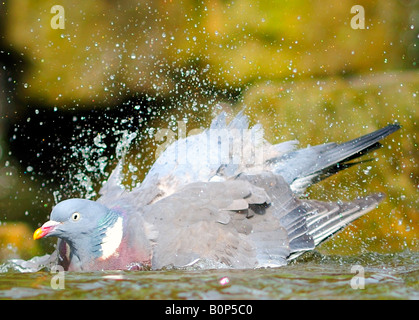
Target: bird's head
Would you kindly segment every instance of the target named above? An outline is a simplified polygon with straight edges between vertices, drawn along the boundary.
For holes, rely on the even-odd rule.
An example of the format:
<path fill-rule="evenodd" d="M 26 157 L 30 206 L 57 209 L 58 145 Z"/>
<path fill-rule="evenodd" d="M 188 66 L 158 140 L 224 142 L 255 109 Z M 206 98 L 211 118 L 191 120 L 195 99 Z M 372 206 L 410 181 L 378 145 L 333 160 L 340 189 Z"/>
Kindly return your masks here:
<path fill-rule="evenodd" d="M 49 220 L 34 232 L 33 237 L 35 240 L 45 237 L 57 237 L 63 240 L 69 244 L 71 250 L 78 255 L 88 254 L 97 257 L 105 257 L 113 254 L 120 243 L 122 238 L 122 217 L 116 212 L 97 202 L 83 199 L 69 199 L 59 203 L 54 207 Z"/>

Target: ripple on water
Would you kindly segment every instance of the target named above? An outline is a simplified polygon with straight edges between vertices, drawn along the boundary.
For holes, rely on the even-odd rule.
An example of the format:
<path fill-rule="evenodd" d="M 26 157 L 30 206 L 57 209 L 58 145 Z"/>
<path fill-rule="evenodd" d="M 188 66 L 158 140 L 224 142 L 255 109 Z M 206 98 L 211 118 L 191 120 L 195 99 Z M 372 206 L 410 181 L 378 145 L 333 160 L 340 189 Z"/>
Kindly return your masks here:
<path fill-rule="evenodd" d="M 367 253 L 357 256 L 324 256 L 318 253 L 304 256 L 297 261 L 281 268 L 249 270 L 179 270 L 171 269 L 159 271 L 115 271 L 78 273 L 64 272 L 65 281 L 63 290 L 52 289 L 51 282 L 54 274 L 47 271 L 23 272 L 9 261 L 0 266 L 0 299 L 168 299 L 340 299 L 419 299 L 419 253 L 407 251 L 402 253 L 388 254 Z M 365 280 L 363 290 L 352 289 L 350 280 L 358 274 L 350 271 L 354 265 L 362 266 Z"/>

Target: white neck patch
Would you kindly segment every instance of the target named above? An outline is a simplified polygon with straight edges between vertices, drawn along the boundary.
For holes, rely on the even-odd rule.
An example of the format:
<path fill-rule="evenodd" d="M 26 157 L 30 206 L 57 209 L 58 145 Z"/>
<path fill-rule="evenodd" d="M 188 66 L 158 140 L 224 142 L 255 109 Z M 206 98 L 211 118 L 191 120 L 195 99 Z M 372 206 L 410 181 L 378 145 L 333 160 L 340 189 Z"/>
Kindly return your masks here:
<path fill-rule="evenodd" d="M 102 255 L 100 259 L 104 260 L 113 255 L 116 251 L 120 245 L 121 241 L 122 241 L 123 231 L 122 217 L 118 217 L 117 221 L 107 230 L 101 244 Z"/>

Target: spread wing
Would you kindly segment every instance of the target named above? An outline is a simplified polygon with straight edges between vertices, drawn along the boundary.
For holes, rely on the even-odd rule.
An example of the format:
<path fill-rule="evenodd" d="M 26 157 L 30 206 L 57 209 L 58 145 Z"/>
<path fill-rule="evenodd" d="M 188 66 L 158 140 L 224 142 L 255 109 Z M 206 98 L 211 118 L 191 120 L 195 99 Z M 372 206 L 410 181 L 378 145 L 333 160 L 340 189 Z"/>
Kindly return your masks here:
<path fill-rule="evenodd" d="M 147 174 L 143 182 L 132 191 L 142 195 L 137 199 L 144 205 L 157 201 L 176 192 L 188 184 L 197 182 L 224 181 L 242 172 L 261 172 L 266 164 L 265 160 L 272 158 L 278 159 L 295 148 L 297 141 L 289 141 L 275 145 L 268 143 L 263 137 L 263 128 L 258 124 L 249 128 L 248 118 L 241 111 L 230 123 L 226 122 L 227 114 L 222 111 L 212 122 L 210 128 L 201 133 L 177 140 L 164 151 L 155 162 Z M 124 190 L 120 183 L 122 166 L 120 162 L 100 191 L 101 201 L 105 204 L 112 203 L 112 199 L 117 199 Z"/>
<path fill-rule="evenodd" d="M 143 205 L 153 203 L 178 191 L 188 184 L 197 182 L 220 181 L 225 181 L 241 173 L 254 174 L 269 171 L 282 176 L 296 194 L 302 192 L 310 185 L 353 165 L 360 163 L 351 161 L 379 147 L 379 141 L 400 128 L 398 124 L 389 125 L 374 132 L 341 144 L 331 143 L 295 150 L 298 141 L 287 141 L 273 146 L 263 138 L 263 128 L 258 124 L 249 128 L 248 119 L 241 111 L 230 123 L 226 122 L 226 113 L 222 112 L 213 121 L 209 129 L 199 134 L 180 139 L 169 146 L 155 162 L 142 183 L 132 191 L 138 195 L 138 200 Z M 102 201 L 106 204 L 117 198 L 124 191 L 119 182 L 121 178 L 121 162 L 116 168 L 100 192 Z"/>

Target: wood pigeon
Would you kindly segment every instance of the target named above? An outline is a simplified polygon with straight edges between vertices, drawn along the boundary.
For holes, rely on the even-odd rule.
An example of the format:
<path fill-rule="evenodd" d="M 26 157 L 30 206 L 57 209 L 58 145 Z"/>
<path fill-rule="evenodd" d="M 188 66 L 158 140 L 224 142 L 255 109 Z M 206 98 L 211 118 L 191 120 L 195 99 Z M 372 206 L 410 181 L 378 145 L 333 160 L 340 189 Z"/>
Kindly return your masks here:
<path fill-rule="evenodd" d="M 49 220 L 35 231 L 33 238 L 54 237 L 59 238 L 56 251 L 57 263 L 67 270 L 82 271 L 123 269 L 128 270 L 158 269 L 168 267 L 196 266 L 200 268 L 250 268 L 283 266 L 301 254 L 310 250 L 354 220 L 376 207 L 384 197 L 383 193 L 370 194 L 348 202 L 326 202 L 298 198 L 308 186 L 357 163 L 352 161 L 364 154 L 381 146 L 379 141 L 400 128 L 399 124 L 392 124 L 374 132 L 341 144 L 332 143 L 296 149 L 297 140 L 272 145 L 263 138 L 263 127 L 259 124 L 249 128 L 248 118 L 241 112 L 228 124 L 224 111 L 213 120 L 210 128 L 199 134 L 180 139 L 169 146 L 158 158 L 141 184 L 129 192 L 120 184 L 122 163 L 118 164 L 100 191 L 100 198 L 96 201 L 81 199 L 70 199 L 60 202 L 53 209 Z"/>

